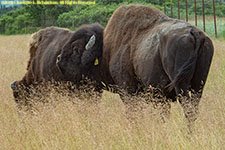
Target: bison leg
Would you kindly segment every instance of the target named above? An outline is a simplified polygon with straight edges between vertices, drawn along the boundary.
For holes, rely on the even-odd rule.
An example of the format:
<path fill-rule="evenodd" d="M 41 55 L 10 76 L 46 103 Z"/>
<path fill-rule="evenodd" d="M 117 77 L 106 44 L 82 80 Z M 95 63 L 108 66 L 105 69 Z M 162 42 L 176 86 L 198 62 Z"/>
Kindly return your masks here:
<path fill-rule="evenodd" d="M 180 89 L 176 88 L 177 93 L 179 93 L 178 95 L 178 99 L 180 103 L 184 110 L 185 117 L 187 118 L 189 122 L 193 122 L 197 119 L 198 109 L 199 102 L 199 98 L 195 97 L 189 90 L 182 88 L 184 89 Z"/>
<path fill-rule="evenodd" d="M 187 119 L 189 123 L 193 123 L 197 118 L 198 114 L 198 107 L 199 101 L 194 98 L 192 99 L 193 98 L 184 97 L 180 97 L 179 100 L 181 104 L 182 108 L 183 106 L 185 116 Z"/>
<path fill-rule="evenodd" d="M 186 89 L 184 90 L 176 88 L 176 91 L 179 91 L 180 95 L 179 93 L 178 99 L 183 109 L 184 113 L 185 116 L 188 122 L 187 121 L 188 128 L 188 132 L 191 133 L 193 131 L 194 123 L 198 116 L 199 110 L 198 108 L 199 104 L 199 99 L 200 101 L 199 97 L 194 94 L 194 92 L 192 95 L 190 91 Z"/>
<path fill-rule="evenodd" d="M 170 118 L 170 114 L 171 104 L 167 101 L 162 100 L 159 102 L 153 102 L 153 106 L 155 110 L 156 109 L 159 111 L 160 115 L 160 120 L 164 123 Z"/>
<path fill-rule="evenodd" d="M 143 113 L 144 105 L 143 101 L 141 101 L 139 97 L 129 94 L 120 93 L 120 97 L 124 104 L 126 108 L 126 113 L 125 111 L 127 119 L 132 123 L 137 124 L 138 122 L 138 120 L 142 119 L 144 115 Z"/>

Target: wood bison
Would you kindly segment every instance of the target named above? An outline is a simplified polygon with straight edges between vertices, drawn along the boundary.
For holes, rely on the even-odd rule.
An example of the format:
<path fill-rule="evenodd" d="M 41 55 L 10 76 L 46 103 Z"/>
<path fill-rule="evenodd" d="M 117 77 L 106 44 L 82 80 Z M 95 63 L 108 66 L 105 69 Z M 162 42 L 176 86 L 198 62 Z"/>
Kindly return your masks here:
<path fill-rule="evenodd" d="M 30 87 L 34 87 L 42 83 L 50 82 L 55 81 L 70 81 L 75 84 L 78 84 L 82 77 L 87 77 L 93 79 L 98 78 L 95 74 L 95 69 L 97 71 L 98 65 L 96 61 L 100 61 L 102 56 L 103 36 L 103 27 L 96 23 L 97 24 L 87 25 L 82 27 L 78 30 L 74 32 L 66 29 L 54 27 L 50 27 L 43 29 L 36 33 L 32 35 L 32 39 L 30 43 L 30 58 L 28 64 L 26 73 L 22 80 L 13 82 L 11 85 L 16 102 L 26 104 L 26 100 L 20 101 L 24 98 L 28 97 L 28 95 L 24 95 L 24 93 L 30 94 Z"/>
<path fill-rule="evenodd" d="M 206 34 L 196 27 L 183 21 L 167 17 L 164 13 L 155 8 L 139 5 L 126 5 L 120 7 L 114 12 L 107 25 L 104 31 L 103 56 L 101 66 L 103 68 L 105 77 L 112 77 L 106 81 L 106 84 L 114 84 L 128 91 L 132 95 L 136 95 L 141 87 L 147 87 L 151 86 L 162 89 L 163 92 L 169 101 L 176 101 L 176 98 L 180 96 L 179 101 L 184 109 L 184 113 L 188 121 L 192 122 L 196 119 L 196 115 L 198 111 L 198 106 L 200 97 L 207 78 L 214 50 L 212 42 Z M 192 98 L 194 94 L 196 98 Z"/>

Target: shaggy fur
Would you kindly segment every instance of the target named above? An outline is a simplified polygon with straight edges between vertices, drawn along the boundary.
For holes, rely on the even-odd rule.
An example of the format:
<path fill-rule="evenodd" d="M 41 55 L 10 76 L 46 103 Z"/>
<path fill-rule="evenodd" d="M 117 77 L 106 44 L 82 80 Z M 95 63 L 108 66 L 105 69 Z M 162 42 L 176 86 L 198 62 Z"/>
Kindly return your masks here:
<path fill-rule="evenodd" d="M 209 70 L 213 54 L 213 47 L 212 42 L 207 35 L 195 26 L 180 20 L 170 18 L 157 9 L 155 8 L 139 5 L 126 5 L 120 7 L 114 12 L 105 29 L 104 34 L 103 59 L 103 66 L 105 71 L 105 76 L 109 76 L 112 78 L 107 82 L 110 84 L 115 84 L 131 93 L 137 93 L 143 87 L 153 86 L 162 89 L 167 98 L 175 101 L 177 96 L 181 94 L 189 99 L 185 102 L 180 99 L 180 102 L 184 108 L 185 115 L 190 120 L 196 120 L 191 118 L 189 114 L 196 114 L 199 100 L 194 100 L 189 97 L 189 91 L 193 89 L 193 94 L 197 94 L 197 97 L 200 98 Z M 188 104 L 196 108 L 196 110 L 187 110 L 185 105 Z"/>
<path fill-rule="evenodd" d="M 67 29 L 60 28 L 54 27 L 50 27 L 43 29 L 38 32 L 33 34 L 31 39 L 30 46 L 30 58 L 28 62 L 27 71 L 25 75 L 22 80 L 13 82 L 11 86 L 12 87 L 15 99 L 17 102 L 21 99 L 29 95 L 24 95 L 23 91 L 28 94 L 30 93 L 29 88 L 47 82 L 70 81 L 76 85 L 80 81 L 82 76 L 91 78 L 95 78 L 95 75 L 92 71 L 98 66 L 94 66 L 94 62 L 96 58 L 101 59 L 103 42 L 103 28 L 100 24 L 84 25 L 78 30 L 74 32 Z M 90 50 L 85 50 L 85 46 L 92 35 L 95 35 L 96 39 L 94 46 Z M 70 63 L 67 58 L 65 60 L 64 55 L 74 60 Z M 73 73 L 67 71 L 63 72 L 62 71 L 69 67 Z M 61 61 L 56 63 L 59 55 L 61 55 Z M 64 60 L 68 62 L 63 64 Z M 73 53 L 75 50 L 76 54 Z"/>

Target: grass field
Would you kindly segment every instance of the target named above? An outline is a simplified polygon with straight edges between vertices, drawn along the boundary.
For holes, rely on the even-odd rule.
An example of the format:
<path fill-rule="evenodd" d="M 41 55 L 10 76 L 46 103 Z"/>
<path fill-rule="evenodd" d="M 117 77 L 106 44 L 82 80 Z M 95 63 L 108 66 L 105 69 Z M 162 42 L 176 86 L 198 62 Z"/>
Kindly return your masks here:
<path fill-rule="evenodd" d="M 110 149 L 115 150 L 140 149 L 147 150 L 151 149 L 158 150 L 164 149 L 179 150 L 225 150 L 225 53 L 225 41 L 214 40 L 215 51 L 213 61 L 208 79 L 200 105 L 200 114 L 195 125 L 195 130 L 192 136 L 188 136 L 184 117 L 181 106 L 177 103 L 172 104 L 171 115 L 169 119 L 165 123 L 161 123 L 158 112 L 151 107 L 147 107 L 143 112 L 143 116 L 137 119 L 135 124 L 131 123 L 126 116 L 126 110 L 118 95 L 105 92 L 104 93 L 100 103 L 91 105 L 81 98 L 75 105 L 71 103 L 66 96 L 62 96 L 55 93 L 50 94 L 51 103 L 40 105 L 39 109 L 32 114 L 25 112 L 18 112 L 16 105 L 13 99 L 10 83 L 15 80 L 21 79 L 24 74 L 29 56 L 28 47 L 29 35 L 21 36 L 0 36 L 0 150 L 29 150 L 33 149 L 60 150 L 72 150 L 76 149 L 89 150 L 106 150 Z"/>
<path fill-rule="evenodd" d="M 215 37 L 215 31 L 214 20 L 213 16 L 206 16 L 205 20 L 205 24 L 206 32 L 209 36 L 214 37 Z M 217 37 L 225 40 L 225 18 L 223 18 L 217 17 L 216 20 L 217 33 Z M 203 23 L 202 16 L 198 16 L 198 20 L 197 24 L 199 25 L 197 25 L 202 31 L 203 29 Z M 194 18 L 188 18 L 190 19 L 189 22 L 190 23 L 193 25 L 195 25 L 195 22 Z"/>

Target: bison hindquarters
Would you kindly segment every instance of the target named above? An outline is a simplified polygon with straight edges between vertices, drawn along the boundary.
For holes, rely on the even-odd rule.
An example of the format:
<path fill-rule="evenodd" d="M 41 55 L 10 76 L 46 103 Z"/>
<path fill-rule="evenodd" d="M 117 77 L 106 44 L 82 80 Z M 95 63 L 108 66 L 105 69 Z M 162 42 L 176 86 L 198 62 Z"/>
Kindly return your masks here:
<path fill-rule="evenodd" d="M 193 122 L 197 119 L 199 100 L 201 97 L 203 88 L 207 78 L 213 54 L 213 44 L 206 34 L 194 26 L 186 22 L 168 17 L 159 10 L 154 8 L 141 5 L 126 5 L 120 7 L 114 12 L 107 25 L 104 32 L 103 63 L 106 69 L 105 74 L 111 77 L 112 83 L 127 91 L 132 95 L 140 94 L 138 92 L 151 86 L 163 90 L 166 97 L 166 101 L 176 101 L 178 98 L 184 110 L 184 112 L 188 122 Z M 189 96 L 190 91 L 192 94 Z"/>

